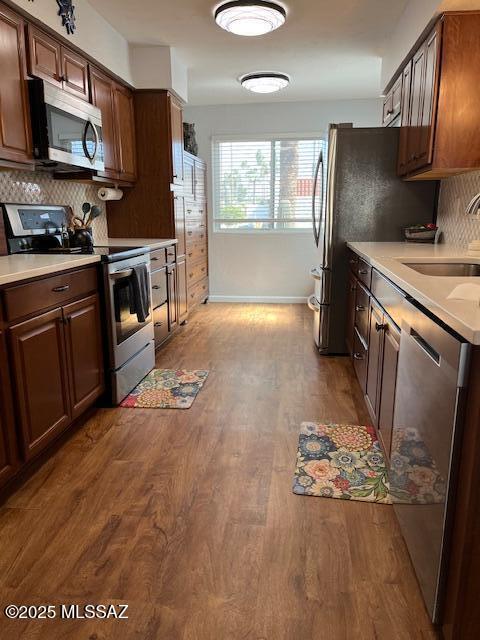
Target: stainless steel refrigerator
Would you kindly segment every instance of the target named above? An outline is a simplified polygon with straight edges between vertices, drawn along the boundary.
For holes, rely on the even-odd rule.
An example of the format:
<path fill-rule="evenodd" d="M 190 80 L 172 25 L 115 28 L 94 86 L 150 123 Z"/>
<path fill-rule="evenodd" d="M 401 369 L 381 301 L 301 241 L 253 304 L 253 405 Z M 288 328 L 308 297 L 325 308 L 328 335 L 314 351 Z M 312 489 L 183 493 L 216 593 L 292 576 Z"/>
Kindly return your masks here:
<path fill-rule="evenodd" d="M 319 156 L 315 175 L 312 211 L 315 244 L 318 248 L 318 264 L 310 271 L 314 282 L 314 292 L 307 302 L 314 315 L 314 339 L 320 353 L 326 355 L 343 354 L 347 352 L 345 341 L 348 268 L 346 241 L 402 241 L 404 227 L 414 224 L 432 222 L 436 213 L 437 183 L 433 181 L 406 182 L 397 176 L 396 171 L 399 136 L 399 128 L 355 128 L 350 125 L 330 125 L 326 147 Z"/>

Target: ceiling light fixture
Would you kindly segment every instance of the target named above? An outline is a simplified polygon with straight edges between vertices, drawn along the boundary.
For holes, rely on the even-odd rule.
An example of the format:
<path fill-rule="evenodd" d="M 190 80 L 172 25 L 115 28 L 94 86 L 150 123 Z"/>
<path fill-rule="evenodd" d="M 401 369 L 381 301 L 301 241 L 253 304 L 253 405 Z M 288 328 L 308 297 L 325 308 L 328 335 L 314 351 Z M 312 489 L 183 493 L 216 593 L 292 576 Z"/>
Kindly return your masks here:
<path fill-rule="evenodd" d="M 221 5 L 216 9 L 215 16 L 215 20 L 218 25 L 225 30 L 238 35 L 247 36 L 257 36 L 265 34 L 275 30 L 284 24 L 286 20 L 286 12 L 284 8 L 277 3 L 261 0 L 235 0 Z"/>
<path fill-rule="evenodd" d="M 276 92 L 281 90 L 288 86 L 290 80 L 289 76 L 283 73 L 269 72 L 260 72 L 243 75 L 239 80 L 244 88 L 253 92 L 263 94 Z"/>

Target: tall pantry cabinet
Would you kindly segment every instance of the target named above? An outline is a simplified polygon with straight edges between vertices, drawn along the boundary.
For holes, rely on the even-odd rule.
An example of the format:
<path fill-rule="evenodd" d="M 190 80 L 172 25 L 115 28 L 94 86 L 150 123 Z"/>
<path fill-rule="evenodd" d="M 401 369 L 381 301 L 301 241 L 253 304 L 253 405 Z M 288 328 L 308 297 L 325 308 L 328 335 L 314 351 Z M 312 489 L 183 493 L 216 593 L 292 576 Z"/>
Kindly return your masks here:
<path fill-rule="evenodd" d="M 184 153 L 182 107 L 174 95 L 164 90 L 139 90 L 134 95 L 135 130 L 137 145 L 137 180 L 134 188 L 125 192 L 122 200 L 108 203 L 107 209 L 109 237 L 156 238 L 177 238 L 177 272 L 178 324 L 184 323 L 190 310 L 197 304 L 208 297 L 207 235 L 205 191 L 205 164 L 199 159 Z"/>

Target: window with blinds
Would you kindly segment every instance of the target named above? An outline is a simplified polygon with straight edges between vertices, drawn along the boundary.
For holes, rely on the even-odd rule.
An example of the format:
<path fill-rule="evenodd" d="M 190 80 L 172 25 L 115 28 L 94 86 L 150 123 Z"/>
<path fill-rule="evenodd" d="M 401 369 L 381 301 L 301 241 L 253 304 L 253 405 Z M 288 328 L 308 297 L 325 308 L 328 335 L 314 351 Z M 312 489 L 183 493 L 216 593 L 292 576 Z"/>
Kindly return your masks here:
<path fill-rule="evenodd" d="M 324 141 L 320 139 L 280 138 L 276 139 L 214 139 L 213 145 L 214 217 L 214 231 L 284 231 L 307 230 L 312 228 L 312 201 L 316 166 L 320 153 L 324 148 Z"/>

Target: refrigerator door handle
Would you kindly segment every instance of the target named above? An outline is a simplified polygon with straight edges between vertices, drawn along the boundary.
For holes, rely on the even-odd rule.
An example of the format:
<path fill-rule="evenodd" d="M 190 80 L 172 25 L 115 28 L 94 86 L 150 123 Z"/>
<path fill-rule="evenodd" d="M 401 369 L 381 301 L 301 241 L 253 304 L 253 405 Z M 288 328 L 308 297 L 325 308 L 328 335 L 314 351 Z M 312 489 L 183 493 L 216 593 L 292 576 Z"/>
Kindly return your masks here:
<path fill-rule="evenodd" d="M 312 294 L 308 299 L 307 304 L 310 310 L 315 311 L 313 312 L 319 313 L 321 309 L 319 304 L 316 299 L 314 294 Z"/>
<path fill-rule="evenodd" d="M 322 191 L 323 191 L 323 153 L 324 152 L 320 151 L 315 171 L 314 180 L 313 190 L 312 209 L 312 213 L 313 231 L 315 243 L 318 248 L 320 240 L 320 231 L 321 215 L 320 217 L 319 224 L 317 227 L 317 216 L 316 212 L 317 196 L 317 188 L 319 175 L 321 170 L 321 175 Z M 320 207 L 322 208 L 323 196 L 323 192 L 322 194 L 322 198 L 320 203 Z"/>

